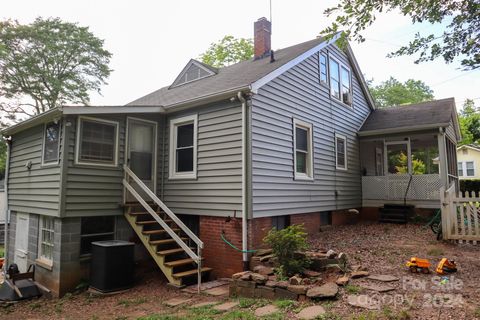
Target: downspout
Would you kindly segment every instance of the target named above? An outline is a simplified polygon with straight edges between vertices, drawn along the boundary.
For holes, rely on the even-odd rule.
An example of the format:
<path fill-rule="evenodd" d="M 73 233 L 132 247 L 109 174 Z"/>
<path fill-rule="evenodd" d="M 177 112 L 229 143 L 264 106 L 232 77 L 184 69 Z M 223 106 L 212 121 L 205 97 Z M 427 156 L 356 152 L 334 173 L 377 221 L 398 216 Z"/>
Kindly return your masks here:
<path fill-rule="evenodd" d="M 4 190 L 7 200 L 6 198 L 7 203 L 5 215 L 4 230 L 4 259 L 3 270 L 5 276 L 7 268 L 8 262 L 8 254 L 9 250 L 8 237 L 10 215 L 9 214 L 10 210 L 9 209 L 8 184 L 10 159 L 11 145 L 11 137 L 5 138 L 7 146 L 7 151 L 6 166 L 4 184 L 5 182 Z"/>
<path fill-rule="evenodd" d="M 246 149 L 247 137 L 246 139 L 247 131 L 247 114 L 246 110 L 247 106 L 246 100 L 240 90 L 237 95 L 237 96 L 242 105 L 242 166 L 242 231 L 242 252 L 243 270 L 249 270 L 248 251 L 248 234 L 247 229 L 248 225 L 247 202 L 247 190 L 246 186 L 247 172 Z"/>

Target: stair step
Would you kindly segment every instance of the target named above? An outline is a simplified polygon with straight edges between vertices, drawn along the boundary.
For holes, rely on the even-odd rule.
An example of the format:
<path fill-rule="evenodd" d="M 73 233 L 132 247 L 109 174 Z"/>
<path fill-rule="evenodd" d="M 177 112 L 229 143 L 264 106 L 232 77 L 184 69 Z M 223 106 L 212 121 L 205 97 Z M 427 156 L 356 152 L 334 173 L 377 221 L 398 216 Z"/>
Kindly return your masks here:
<path fill-rule="evenodd" d="M 190 276 L 197 275 L 198 270 L 197 269 L 193 269 L 187 271 L 176 273 L 172 275 L 175 278 L 182 278 Z M 214 269 L 208 267 L 204 267 L 202 268 L 201 269 L 201 273 L 209 272 L 210 271 Z"/>
<path fill-rule="evenodd" d="M 163 250 L 157 252 L 158 255 L 168 255 L 180 253 L 185 252 L 182 248 L 177 248 L 173 249 Z"/>
<path fill-rule="evenodd" d="M 150 215 L 150 213 L 146 212 L 130 212 L 129 214 L 133 216 L 148 215 Z"/>
<path fill-rule="evenodd" d="M 167 233 L 167 231 L 163 229 L 159 229 L 157 230 L 150 230 L 142 231 L 142 234 L 147 235 L 154 235 Z M 180 231 L 180 229 L 172 229 L 172 231 L 176 233 Z"/>
<path fill-rule="evenodd" d="M 144 221 L 136 221 L 136 224 L 139 225 L 149 225 L 160 224 L 155 220 L 146 220 Z M 164 219 L 166 220 L 162 220 L 166 223 L 172 222 L 172 220 L 170 219 Z"/>
<path fill-rule="evenodd" d="M 154 240 L 148 242 L 152 245 L 159 245 L 175 243 L 177 242 L 175 240 L 170 238 L 171 239 L 168 239 Z M 189 238 L 183 237 L 180 239 L 185 242 Z"/>
<path fill-rule="evenodd" d="M 176 267 L 190 264 L 195 262 L 193 259 L 189 258 L 185 259 L 183 259 L 167 262 L 164 264 L 168 267 Z"/>

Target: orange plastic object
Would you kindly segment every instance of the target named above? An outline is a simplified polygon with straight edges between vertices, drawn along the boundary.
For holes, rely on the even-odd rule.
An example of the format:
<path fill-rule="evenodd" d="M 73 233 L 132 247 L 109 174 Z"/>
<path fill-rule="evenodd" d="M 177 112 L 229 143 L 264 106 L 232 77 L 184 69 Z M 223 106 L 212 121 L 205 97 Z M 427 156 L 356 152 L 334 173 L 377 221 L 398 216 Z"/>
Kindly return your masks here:
<path fill-rule="evenodd" d="M 410 271 L 415 273 L 420 272 L 424 273 L 428 273 L 430 272 L 429 267 L 431 266 L 430 262 L 426 259 L 416 258 L 418 257 L 412 257 L 406 264 L 407 267 L 409 267 Z"/>

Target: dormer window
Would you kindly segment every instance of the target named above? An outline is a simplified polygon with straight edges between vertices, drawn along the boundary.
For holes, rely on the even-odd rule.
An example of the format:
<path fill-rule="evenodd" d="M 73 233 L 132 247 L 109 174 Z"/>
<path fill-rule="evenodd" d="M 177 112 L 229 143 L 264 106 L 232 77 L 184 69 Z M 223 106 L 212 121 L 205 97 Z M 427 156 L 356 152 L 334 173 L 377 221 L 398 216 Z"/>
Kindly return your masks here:
<path fill-rule="evenodd" d="M 214 75 L 218 72 L 217 69 L 192 59 L 188 63 L 177 77 L 171 86 L 171 88 L 178 86 L 198 80 Z"/>

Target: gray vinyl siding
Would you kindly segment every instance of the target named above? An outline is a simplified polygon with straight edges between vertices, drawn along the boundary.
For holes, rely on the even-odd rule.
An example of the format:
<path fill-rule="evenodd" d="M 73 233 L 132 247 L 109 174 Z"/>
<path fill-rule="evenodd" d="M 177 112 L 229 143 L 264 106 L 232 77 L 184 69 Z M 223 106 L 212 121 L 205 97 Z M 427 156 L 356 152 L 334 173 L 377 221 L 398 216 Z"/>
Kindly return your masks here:
<path fill-rule="evenodd" d="M 60 164 L 48 165 L 42 165 L 42 160 L 44 129 L 44 125 L 42 124 L 15 134 L 12 137 L 8 184 L 8 201 L 9 209 L 14 211 L 47 215 L 54 216 L 59 216 L 60 169 Z M 30 160 L 31 166 L 30 170 L 25 166 Z"/>
<path fill-rule="evenodd" d="M 118 148 L 118 165 L 115 167 L 79 164 L 75 164 L 76 141 L 78 118 L 74 117 L 68 118 L 71 124 L 68 128 L 67 134 L 68 140 L 68 165 L 66 174 L 65 199 L 65 205 L 64 214 L 69 217 L 88 216 L 118 215 L 123 214 L 123 187 L 122 183 L 123 175 L 123 171 L 122 167 L 125 161 L 125 145 L 126 115 L 104 115 L 100 116 L 88 116 L 91 118 L 101 119 L 118 122 L 119 137 Z M 159 115 L 151 115 L 148 119 L 152 121 L 160 119 Z M 145 118 L 145 116 L 134 115 L 134 117 L 141 118 Z M 157 134 L 157 141 L 161 138 Z"/>
<path fill-rule="evenodd" d="M 310 57 L 263 87 L 252 97 L 252 169 L 253 217 L 259 217 L 343 209 L 361 206 L 361 171 L 359 156 L 359 144 L 357 132 L 370 111 L 356 75 L 352 72 L 353 100 L 353 110 L 330 97 L 329 88 L 319 83 L 318 53 Z M 294 179 L 293 118 L 313 124 L 314 164 L 314 181 L 302 181 Z M 336 132 L 347 137 L 347 152 L 348 170 L 337 170 L 335 163 L 335 149 L 334 138 Z M 330 55 L 344 64 L 349 65 L 347 57 L 335 47 L 329 46 Z"/>
<path fill-rule="evenodd" d="M 164 164 L 163 169 L 164 175 L 163 198 L 167 206 L 176 214 L 192 214 L 216 216 L 232 216 L 241 214 L 242 148 L 242 137 L 241 133 L 242 121 L 241 105 L 237 103 L 225 102 L 168 116 L 165 133 Z M 169 180 L 169 120 L 198 113 L 197 160 L 197 179 L 185 180 Z"/>

